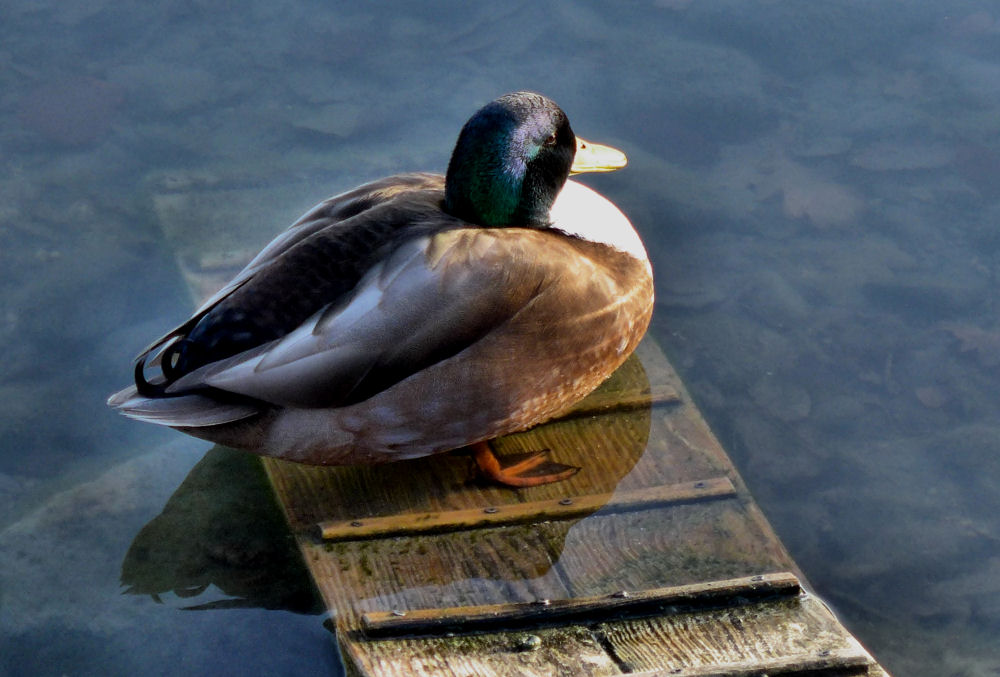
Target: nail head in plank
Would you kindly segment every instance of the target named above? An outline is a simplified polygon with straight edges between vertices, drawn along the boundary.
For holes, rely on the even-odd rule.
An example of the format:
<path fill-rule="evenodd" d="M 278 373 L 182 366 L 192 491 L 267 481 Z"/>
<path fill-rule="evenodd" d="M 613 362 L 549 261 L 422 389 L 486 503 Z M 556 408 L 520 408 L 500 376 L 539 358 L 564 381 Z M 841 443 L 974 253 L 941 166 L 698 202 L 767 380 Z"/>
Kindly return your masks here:
<path fill-rule="evenodd" d="M 770 597 L 799 595 L 802 591 L 798 580 L 792 573 L 777 573 L 749 577 L 640 591 L 625 591 L 602 596 L 506 604 L 414 610 L 395 610 L 366 613 L 362 615 L 362 628 L 368 637 L 383 637 L 405 635 L 438 635 L 450 632 L 463 633 L 559 622 L 596 622 L 625 615 L 661 613 L 665 610 L 701 608 Z"/>

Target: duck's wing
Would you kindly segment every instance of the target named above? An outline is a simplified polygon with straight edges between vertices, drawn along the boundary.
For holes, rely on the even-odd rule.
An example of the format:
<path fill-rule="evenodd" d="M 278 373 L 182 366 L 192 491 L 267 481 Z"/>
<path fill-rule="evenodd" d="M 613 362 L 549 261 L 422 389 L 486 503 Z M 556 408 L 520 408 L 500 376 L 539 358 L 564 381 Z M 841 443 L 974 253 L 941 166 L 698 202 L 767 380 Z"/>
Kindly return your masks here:
<path fill-rule="evenodd" d="M 554 236 L 531 231 L 471 229 L 450 230 L 409 240 L 369 271 L 343 303 L 327 306 L 284 338 L 200 368 L 180 378 L 167 389 L 167 394 L 190 392 L 209 387 L 281 406 L 314 407 L 341 406 L 361 401 L 439 361 L 453 356 L 516 316 L 559 272 L 559 265 L 546 263 L 546 246 Z"/>
<path fill-rule="evenodd" d="M 231 280 L 202 304 L 189 319 L 149 345 L 140 355 L 147 355 L 166 344 L 175 337 L 184 335 L 205 313 L 245 284 L 297 244 L 321 231 L 340 227 L 364 212 L 379 206 L 404 193 L 428 190 L 444 190 L 444 176 L 428 173 L 412 173 L 393 176 L 368 183 L 330 198 L 313 207 L 267 245 Z"/>

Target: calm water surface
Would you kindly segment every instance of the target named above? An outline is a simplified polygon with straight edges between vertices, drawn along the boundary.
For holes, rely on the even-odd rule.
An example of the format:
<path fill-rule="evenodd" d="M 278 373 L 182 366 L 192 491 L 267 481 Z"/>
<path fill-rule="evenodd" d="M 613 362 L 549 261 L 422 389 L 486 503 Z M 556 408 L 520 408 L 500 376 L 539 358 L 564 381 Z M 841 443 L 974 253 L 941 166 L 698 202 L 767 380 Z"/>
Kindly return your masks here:
<path fill-rule="evenodd" d="M 254 463 L 178 434 L 126 421 L 105 410 L 104 397 L 128 381 L 130 357 L 192 308 L 182 268 L 218 266 L 204 251 L 246 256 L 319 198 L 399 170 L 443 170 L 460 124 L 481 104 L 512 89 L 536 89 L 558 100 L 581 135 L 622 147 L 632 159 L 629 170 L 590 181 L 629 213 L 648 245 L 657 277 L 658 302 L 653 331 L 683 376 L 770 520 L 815 587 L 889 670 L 898 675 L 1000 675 L 1000 381 L 1000 8 L 989 2 L 709 2 L 436 4 L 402 9 L 390 3 L 218 3 L 189 0 L 144 3 L 7 0 L 0 15 L 0 557 L 0 672 L 13 675 L 336 674 L 338 662 L 317 603 Z"/>

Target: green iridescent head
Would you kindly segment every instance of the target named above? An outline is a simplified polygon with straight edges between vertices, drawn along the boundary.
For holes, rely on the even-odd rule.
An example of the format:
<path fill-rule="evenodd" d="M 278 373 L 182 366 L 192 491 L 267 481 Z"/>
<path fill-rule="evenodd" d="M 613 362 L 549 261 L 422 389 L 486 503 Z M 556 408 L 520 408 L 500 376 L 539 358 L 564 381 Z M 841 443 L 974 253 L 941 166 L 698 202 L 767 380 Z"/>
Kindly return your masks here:
<path fill-rule="evenodd" d="M 549 222 L 549 209 L 572 171 L 607 171 L 624 166 L 624 155 L 613 149 L 577 140 L 564 113 L 551 99 L 531 92 L 516 92 L 496 99 L 476 112 L 463 127 L 449 163 L 446 179 L 446 211 L 466 221 L 488 227 L 515 226 L 546 226 Z M 611 151 L 602 161 L 595 161 L 594 152 Z M 585 149 L 578 158 L 578 147 Z"/>

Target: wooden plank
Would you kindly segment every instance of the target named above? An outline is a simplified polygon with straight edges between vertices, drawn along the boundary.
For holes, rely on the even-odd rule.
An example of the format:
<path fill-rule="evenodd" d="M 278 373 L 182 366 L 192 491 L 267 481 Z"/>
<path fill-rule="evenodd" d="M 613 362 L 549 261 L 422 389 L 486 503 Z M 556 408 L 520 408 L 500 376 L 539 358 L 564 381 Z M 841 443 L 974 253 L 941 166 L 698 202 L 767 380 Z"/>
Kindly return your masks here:
<path fill-rule="evenodd" d="M 871 657 L 862 650 L 856 648 L 782 657 L 766 660 L 745 661 L 731 664 L 674 669 L 669 670 L 670 675 L 680 677 L 752 677 L 784 675 L 802 677 L 846 676 L 850 675 L 867 674 L 872 661 Z M 658 677 L 665 674 L 662 669 L 632 673 L 636 677 Z"/>
<path fill-rule="evenodd" d="M 640 620 L 619 618 L 593 626 L 593 619 L 571 615 L 548 618 L 550 622 L 575 624 L 537 627 L 528 632 L 482 632 L 492 626 L 489 609 L 458 611 L 452 622 L 462 617 L 473 624 L 461 626 L 461 634 L 447 632 L 452 623 L 436 624 L 433 614 L 420 620 L 430 623 L 433 636 L 371 637 L 346 629 L 347 652 L 367 674 L 488 675 L 555 674 L 593 674 L 595 664 L 601 667 L 599 674 L 681 675 L 686 677 L 772 675 L 795 675 L 806 676 L 863 675 L 885 677 L 885 673 L 815 597 L 798 594 L 799 588 L 793 575 L 770 576 L 770 583 L 788 587 L 783 595 L 768 595 L 756 601 L 750 596 L 734 595 L 747 581 L 717 582 L 719 599 L 703 602 L 738 602 L 729 606 L 684 606 L 685 595 L 661 598 L 669 612 Z M 640 623 L 652 628 L 665 622 L 672 625 L 658 630 L 670 634 L 671 646 L 654 654 L 648 635 L 639 644 L 659 661 L 654 667 L 634 660 L 626 643 Z M 529 666 L 515 660 L 519 656 L 565 641 L 580 642 L 585 657 L 579 663 L 548 660 Z M 591 652 L 596 644 L 603 647 L 613 667 Z M 419 626 L 381 628 L 391 633 L 420 630 Z M 702 592 L 692 585 L 690 599 L 697 600 Z M 389 620 L 380 614 L 370 614 L 372 621 Z M 441 655 L 460 657 L 457 661 L 441 661 Z"/>
<path fill-rule="evenodd" d="M 727 674 L 771 674 L 771 668 L 794 673 L 797 665 L 799 670 L 827 669 L 840 658 L 846 658 L 849 667 L 870 661 L 870 657 L 843 628 L 825 605 L 814 596 L 806 596 L 692 613 L 671 614 L 604 624 L 597 628 L 597 632 L 624 670 L 630 672 L 655 671 L 686 675 Z"/>
<path fill-rule="evenodd" d="M 788 560 L 769 532 L 760 530 L 754 522 L 747 520 L 742 501 L 736 498 L 695 504 L 677 505 L 668 509 L 610 515 L 596 514 L 576 524 L 564 536 L 557 559 L 558 572 L 574 596 L 593 596 L 609 594 L 622 589 L 637 590 L 657 587 L 752 576 L 759 573 L 787 571 Z M 539 525 L 539 529 L 552 529 L 551 525 Z"/>
<path fill-rule="evenodd" d="M 473 529 L 484 527 L 580 518 L 600 510 L 606 513 L 657 508 L 675 504 L 733 496 L 735 490 L 729 478 L 719 477 L 674 485 L 653 487 L 638 490 L 563 498 L 445 512 L 406 513 L 397 515 L 354 520 L 325 521 L 317 525 L 320 537 L 326 540 L 349 540 Z"/>
<path fill-rule="evenodd" d="M 355 641 L 349 637 L 342 643 L 344 656 L 356 675 L 372 675 L 430 677 L 554 677 L 561 675 L 592 677 L 612 677 L 623 673 L 589 631 L 582 628 L 556 629 L 538 629 L 529 633 L 493 634 L 456 637 L 407 638 L 381 641 Z"/>
<path fill-rule="evenodd" d="M 621 591 L 605 596 L 554 600 L 544 599 L 526 603 L 425 609 L 408 612 L 397 610 L 365 613 L 362 617 L 362 628 L 366 636 L 377 637 L 408 635 L 438 635 L 448 633 L 463 633 L 557 623 L 591 623 L 628 615 L 661 613 L 668 608 L 672 611 L 730 605 L 737 601 L 744 604 L 748 600 L 779 596 L 794 596 L 801 593 L 800 581 L 792 574 L 785 572 L 744 578 L 638 591 Z"/>
<path fill-rule="evenodd" d="M 446 454 L 437 456 L 374 466 L 323 467 L 302 465 L 270 458 L 263 459 L 277 491 L 282 497 L 292 530 L 313 532 L 317 523 L 335 519 L 351 520 L 395 514 L 399 512 L 426 512 L 447 511 L 520 502 L 518 495 L 503 488 L 474 482 L 471 459 Z"/>
<path fill-rule="evenodd" d="M 360 616 L 363 612 L 395 609 L 407 611 L 437 607 L 527 602 L 540 598 L 562 599 L 570 595 L 560 577 L 551 572 L 556 559 L 550 547 L 552 534 L 541 533 L 531 525 L 516 526 L 396 538 L 357 541 L 325 542 L 299 536 L 300 548 L 328 607 L 343 627 L 360 628 Z M 570 522 L 562 522 L 568 530 Z"/>

